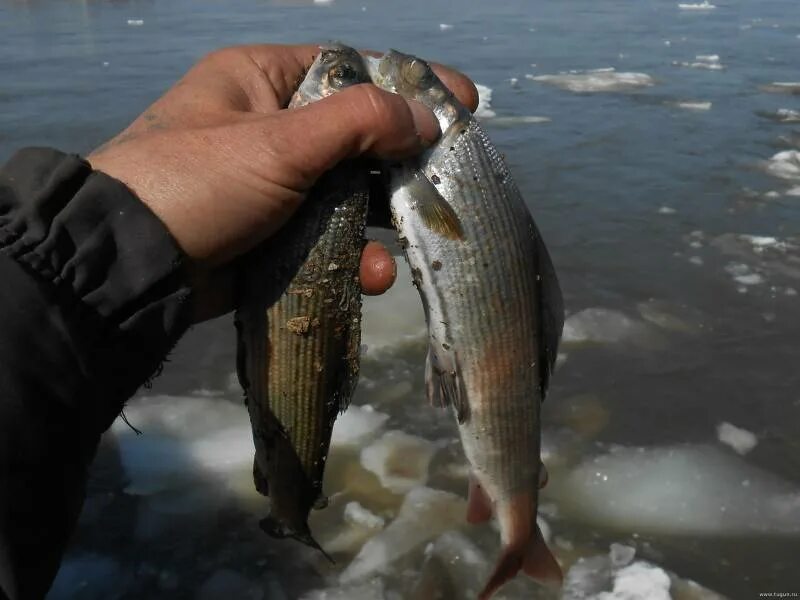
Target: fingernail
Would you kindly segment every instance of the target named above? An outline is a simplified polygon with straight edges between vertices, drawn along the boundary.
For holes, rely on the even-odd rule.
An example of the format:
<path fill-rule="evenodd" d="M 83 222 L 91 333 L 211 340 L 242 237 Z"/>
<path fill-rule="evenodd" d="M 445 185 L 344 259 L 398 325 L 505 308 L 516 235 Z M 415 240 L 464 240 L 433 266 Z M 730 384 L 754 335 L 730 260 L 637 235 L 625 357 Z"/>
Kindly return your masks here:
<path fill-rule="evenodd" d="M 411 111 L 417 135 L 424 146 L 430 146 L 438 139 L 441 133 L 438 121 L 433 112 L 421 103 L 412 99 L 408 99 L 407 102 Z"/>

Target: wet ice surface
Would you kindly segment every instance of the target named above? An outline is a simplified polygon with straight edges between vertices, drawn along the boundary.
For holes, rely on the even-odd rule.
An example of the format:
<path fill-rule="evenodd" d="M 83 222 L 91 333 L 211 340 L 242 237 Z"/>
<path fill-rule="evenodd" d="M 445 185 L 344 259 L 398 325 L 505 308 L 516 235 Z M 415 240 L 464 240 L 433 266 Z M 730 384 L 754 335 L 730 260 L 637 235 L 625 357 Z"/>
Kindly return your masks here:
<path fill-rule="evenodd" d="M 460 68 L 493 93 L 482 125 L 503 153 L 549 247 L 564 290 L 569 328 L 544 411 L 543 451 L 552 477 L 541 508 L 558 558 L 569 572 L 582 563 L 593 594 L 623 594 L 649 582 L 655 590 L 668 574 L 672 598 L 713 598 L 696 585 L 735 597 L 754 597 L 766 589 L 800 589 L 798 535 L 781 518 L 795 517 L 800 468 L 800 374 L 796 368 L 800 279 L 800 184 L 795 167 L 800 141 L 797 68 L 798 31 L 795 0 L 720 4 L 714 9 L 679 9 L 676 1 L 533 3 L 521 0 L 492 3 L 373 2 L 338 0 L 322 8 L 310 0 L 143 3 L 68 3 L 48 0 L 0 6 L 0 153 L 4 159 L 22 145 L 49 145 L 84 153 L 127 125 L 198 58 L 220 44 L 343 40 L 359 47 L 396 48 Z M 402 268 L 400 282 L 388 295 L 365 304 L 362 374 L 353 407 L 338 423 L 325 485 L 330 507 L 312 514 L 310 527 L 337 565 L 294 542 L 270 539 L 256 525 L 269 508 L 253 490 L 249 425 L 235 383 L 231 322 L 223 320 L 196 328 L 176 350 L 154 388 L 130 404 L 127 415 L 145 434 L 137 437 L 121 423 L 105 441 L 95 463 L 84 513 L 52 598 L 195 598 L 202 594 L 283 598 L 469 598 L 481 586 L 497 555 L 500 536 L 494 527 L 456 524 L 427 541 L 386 538 L 410 492 L 388 490 L 386 472 L 397 472 L 393 443 L 382 447 L 384 480 L 361 464 L 361 451 L 396 431 L 425 440 L 418 448 L 434 448 L 426 468 L 400 474 L 424 488 L 464 498 L 468 475 L 451 415 L 426 406 L 423 382 L 425 335 L 421 305 Z M 380 535 L 387 550 L 407 548 L 364 579 L 345 584 L 338 579 L 369 541 Z M 505 598 L 553 597 L 520 577 L 500 593 Z M 558 490 L 596 488 L 599 502 L 576 505 Z M 611 543 L 636 549 L 628 565 L 611 567 Z M 740 456 L 745 433 L 717 429 L 724 422 L 756 436 L 757 444 Z M 596 458 L 605 475 L 619 476 L 625 485 L 609 486 L 589 470 Z M 432 503 L 415 518 L 425 525 L 437 515 Z"/>
<path fill-rule="evenodd" d="M 644 73 L 628 72 L 618 72 L 613 68 L 603 68 L 586 71 L 573 71 L 568 73 L 541 75 L 531 75 L 527 77 L 533 81 L 544 83 L 573 92 L 622 92 L 635 90 L 652 86 L 655 82 L 652 77 Z"/>

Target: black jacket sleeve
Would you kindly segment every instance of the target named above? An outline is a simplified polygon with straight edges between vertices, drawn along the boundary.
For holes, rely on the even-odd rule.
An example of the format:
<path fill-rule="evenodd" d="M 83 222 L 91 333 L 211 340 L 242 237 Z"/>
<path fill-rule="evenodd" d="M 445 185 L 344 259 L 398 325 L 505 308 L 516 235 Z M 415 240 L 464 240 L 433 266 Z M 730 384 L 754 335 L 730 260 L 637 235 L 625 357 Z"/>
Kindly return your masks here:
<path fill-rule="evenodd" d="M 88 468 L 102 432 L 110 426 L 125 402 L 156 370 L 188 324 L 190 292 L 184 274 L 184 257 L 162 223 L 126 186 L 105 174 L 93 171 L 86 161 L 49 149 L 26 149 L 17 153 L 0 171 L 0 593 L 14 600 L 42 598 L 51 584 L 82 505 Z"/>

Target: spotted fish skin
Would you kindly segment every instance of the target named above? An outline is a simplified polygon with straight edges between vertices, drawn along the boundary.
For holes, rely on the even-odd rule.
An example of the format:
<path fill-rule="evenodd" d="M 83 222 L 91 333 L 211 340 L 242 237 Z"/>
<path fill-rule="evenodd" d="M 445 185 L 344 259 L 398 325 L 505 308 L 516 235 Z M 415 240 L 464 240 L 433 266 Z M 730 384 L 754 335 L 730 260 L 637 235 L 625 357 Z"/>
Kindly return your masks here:
<path fill-rule="evenodd" d="M 435 113 L 443 133 L 439 141 L 418 159 L 390 165 L 390 193 L 393 218 L 425 310 L 430 337 L 426 373 L 427 396 L 435 406 L 452 406 L 458 422 L 461 441 L 472 470 L 468 519 L 476 523 L 496 514 L 500 525 L 503 549 L 494 571 L 479 598 L 488 598 L 520 569 L 540 580 L 560 580 L 560 568 L 542 540 L 536 524 L 539 483 L 545 476 L 540 465 L 540 406 L 548 387 L 563 326 L 563 300 L 552 262 L 532 217 L 499 152 L 470 113 L 437 78 L 427 62 L 392 50 L 381 58 L 366 58 L 375 85 L 421 102 Z"/>
<path fill-rule="evenodd" d="M 355 387 L 359 371 L 361 292 L 358 276 L 369 193 L 368 170 L 356 161 L 342 163 L 322 176 L 285 227 L 249 256 L 241 278 L 240 301 L 235 320 L 238 334 L 237 368 L 250 416 L 255 448 L 254 479 L 257 490 L 270 498 L 270 515 L 261 521 L 261 527 L 274 537 L 291 537 L 321 550 L 312 536 L 307 521 L 311 509 L 326 504 L 321 490 L 334 420 L 347 407 Z M 338 44 L 323 47 L 292 100 L 290 110 L 318 100 L 343 87 L 369 81 L 363 61 L 355 50 Z"/>

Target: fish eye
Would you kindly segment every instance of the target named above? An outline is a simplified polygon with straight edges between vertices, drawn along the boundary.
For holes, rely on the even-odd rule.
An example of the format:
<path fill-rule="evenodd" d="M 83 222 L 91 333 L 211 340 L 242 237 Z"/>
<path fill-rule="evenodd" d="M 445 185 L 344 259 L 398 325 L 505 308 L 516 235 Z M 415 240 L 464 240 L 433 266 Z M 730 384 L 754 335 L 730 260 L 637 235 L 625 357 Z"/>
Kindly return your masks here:
<path fill-rule="evenodd" d="M 410 84 L 420 88 L 427 88 L 432 84 L 433 80 L 432 71 L 427 63 L 419 59 L 413 58 L 403 64 L 401 71 L 403 79 Z"/>
<path fill-rule="evenodd" d="M 329 79 L 332 85 L 339 87 L 357 82 L 359 78 L 357 70 L 350 64 L 346 62 L 343 62 L 331 68 L 328 74 Z"/>

